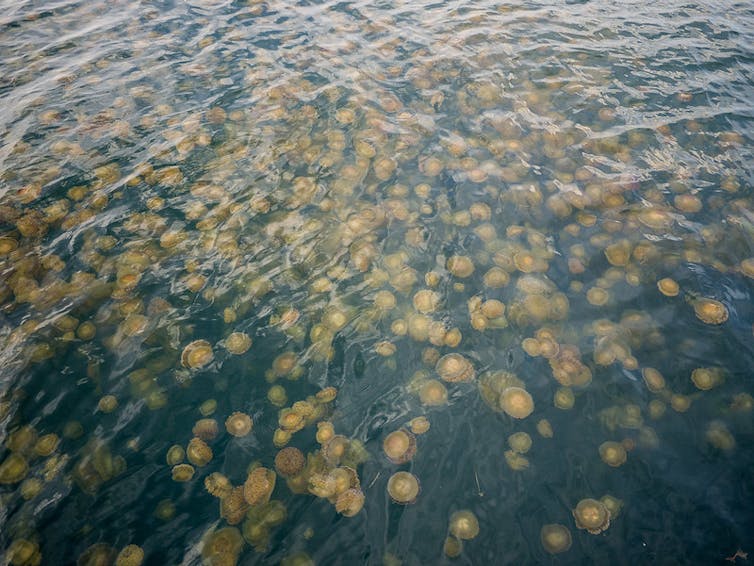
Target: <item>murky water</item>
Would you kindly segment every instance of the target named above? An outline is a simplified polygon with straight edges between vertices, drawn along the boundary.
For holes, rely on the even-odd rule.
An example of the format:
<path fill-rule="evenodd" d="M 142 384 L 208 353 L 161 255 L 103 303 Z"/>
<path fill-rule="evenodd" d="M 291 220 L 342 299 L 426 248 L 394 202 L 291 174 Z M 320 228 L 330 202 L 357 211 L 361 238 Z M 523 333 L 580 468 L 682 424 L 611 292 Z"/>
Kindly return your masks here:
<path fill-rule="evenodd" d="M 580 3 L 124 2 L 5 2 L 0 15 L 0 552 L 11 564 L 140 564 L 192 564 L 342 564 L 725 563 L 745 561 L 754 528 L 754 398 L 754 201 L 754 10 L 748 3 Z"/>

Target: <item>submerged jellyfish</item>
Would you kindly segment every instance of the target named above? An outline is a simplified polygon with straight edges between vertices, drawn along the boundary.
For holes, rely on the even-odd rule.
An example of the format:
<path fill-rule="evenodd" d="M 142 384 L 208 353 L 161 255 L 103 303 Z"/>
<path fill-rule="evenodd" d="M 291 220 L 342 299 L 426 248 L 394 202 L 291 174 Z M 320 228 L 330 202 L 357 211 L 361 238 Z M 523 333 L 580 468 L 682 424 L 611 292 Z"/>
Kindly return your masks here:
<path fill-rule="evenodd" d="M 397 430 L 387 435 L 383 442 L 383 449 L 388 459 L 395 464 L 402 464 L 411 460 L 416 452 L 416 440 L 413 434 L 405 430 Z"/>
<path fill-rule="evenodd" d="M 335 505 L 336 511 L 347 517 L 351 517 L 357 514 L 363 508 L 365 497 L 361 489 L 355 488 L 349 488 L 338 496 Z"/>
<path fill-rule="evenodd" d="M 692 304 L 696 315 L 698 319 L 707 324 L 718 325 L 723 323 L 728 320 L 729 315 L 728 310 L 724 304 L 717 300 L 706 298 L 693 300 Z"/>
<path fill-rule="evenodd" d="M 24 457 L 16 453 L 11 453 L 0 465 L 0 484 L 6 484 L 17 483 L 25 478 L 29 470 L 28 464 Z"/>
<path fill-rule="evenodd" d="M 513 418 L 522 419 L 530 415 L 534 409 L 534 403 L 530 394 L 524 389 L 520 387 L 508 387 L 500 394 L 499 403 L 501 409 Z"/>
<path fill-rule="evenodd" d="M 557 554 L 565 552 L 569 550 L 572 544 L 572 539 L 571 534 L 567 527 L 560 524 L 545 524 L 541 529 L 540 536 L 541 544 L 546 551 L 551 554 Z"/>
<path fill-rule="evenodd" d="M 303 470 L 305 463 L 305 458 L 303 453 L 298 448 L 292 447 L 286 447 L 279 451 L 275 458 L 275 469 L 283 478 L 289 478 L 297 475 Z"/>
<path fill-rule="evenodd" d="M 593 534 L 598 534 L 607 529 L 610 524 L 610 513 L 606 506 L 600 501 L 591 498 L 587 498 L 578 502 L 577 506 L 573 511 L 576 526 L 580 529 L 584 529 Z"/>
<path fill-rule="evenodd" d="M 429 379 L 422 384 L 419 392 L 419 396 L 422 404 L 429 406 L 439 406 L 447 404 L 448 398 L 447 388 L 440 381 L 433 379 Z"/>
<path fill-rule="evenodd" d="M 213 459 L 213 453 L 211 448 L 204 441 L 197 437 L 194 437 L 189 443 L 186 450 L 186 455 L 189 461 L 196 466 L 201 467 L 206 465 Z"/>
<path fill-rule="evenodd" d="M 415 502 L 420 490 L 419 480 L 413 474 L 404 471 L 394 473 L 389 479 L 387 486 L 387 490 L 391 498 L 395 503 L 402 504 L 411 504 Z"/>
<path fill-rule="evenodd" d="M 263 467 L 258 467 L 250 472 L 243 486 L 243 495 L 245 500 L 251 505 L 260 505 L 268 502 L 274 489 L 276 481 L 276 476 L 275 472 Z"/>
<path fill-rule="evenodd" d="M 134 544 L 129 544 L 120 551 L 116 558 L 115 566 L 141 566 L 144 560 L 144 552 L 142 548 Z"/>
<path fill-rule="evenodd" d="M 473 380 L 475 376 L 474 368 L 470 361 L 460 354 L 452 353 L 444 356 L 439 359 L 436 365 L 436 371 L 444 381 L 451 382 L 460 382 Z"/>
<path fill-rule="evenodd" d="M 252 339 L 247 334 L 240 332 L 232 332 L 225 340 L 225 347 L 229 353 L 236 355 L 242 355 L 248 351 L 252 344 Z"/>
<path fill-rule="evenodd" d="M 450 533 L 457 538 L 461 540 L 469 540 L 475 538 L 479 533 L 480 528 L 478 520 L 471 510 L 462 510 L 453 513 L 450 518 L 449 527 Z"/>
<path fill-rule="evenodd" d="M 618 467 L 625 463 L 627 458 L 627 453 L 625 448 L 621 443 L 612 441 L 603 442 L 599 447 L 599 453 L 602 460 L 611 467 Z"/>
<path fill-rule="evenodd" d="M 197 369 L 205 366 L 213 360 L 214 356 L 211 345 L 207 340 L 197 340 L 188 344 L 184 349 L 181 355 L 181 362 L 183 366 L 192 369 Z"/>
<path fill-rule="evenodd" d="M 226 430 L 232 435 L 236 437 L 242 437 L 248 435 L 251 431 L 253 427 L 253 422 L 250 416 L 241 412 L 234 412 L 226 419 L 225 424 Z"/>

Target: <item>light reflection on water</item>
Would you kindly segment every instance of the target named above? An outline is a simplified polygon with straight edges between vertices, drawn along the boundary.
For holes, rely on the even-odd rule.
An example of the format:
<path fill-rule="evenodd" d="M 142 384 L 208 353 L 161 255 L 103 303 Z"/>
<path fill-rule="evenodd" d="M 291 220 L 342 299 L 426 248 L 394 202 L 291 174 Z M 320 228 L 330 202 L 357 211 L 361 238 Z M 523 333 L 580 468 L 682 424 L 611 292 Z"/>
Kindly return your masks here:
<path fill-rule="evenodd" d="M 717 563 L 749 545 L 752 451 L 752 278 L 754 274 L 751 146 L 754 12 L 743 3 L 612 5 L 603 2 L 494 4 L 213 2 L 3 3 L 1 12 L 0 197 L 0 440 L 0 549 L 19 564 L 25 548 L 29 563 L 87 563 L 97 551 L 109 562 L 128 543 L 143 547 L 147 564 L 200 563 L 208 531 L 228 526 L 204 481 L 215 471 L 241 486 L 254 462 L 271 469 L 286 436 L 278 419 L 314 410 L 287 444 L 318 455 L 317 422 L 327 420 L 353 444 L 344 461 L 357 469 L 365 507 L 353 517 L 341 516 L 330 502 L 305 493 L 312 463 L 299 487 L 278 476 L 272 498 L 287 509 L 282 525 L 269 520 L 258 539 L 260 504 L 236 525 L 248 539 L 233 563 L 274 563 L 306 554 L 317 564 L 626 562 Z M 186 448 L 203 414 L 219 423 L 212 459 L 186 482 L 174 482 L 165 455 L 174 443 Z M 392 464 L 381 450 L 384 437 L 423 414 L 431 423 L 410 463 Z M 580 500 L 610 494 L 624 504 L 601 535 L 580 530 L 571 512 Z M 429 406 L 425 380 L 438 379 L 437 358 L 456 351 L 475 367 L 472 381 L 444 382 L 448 401 Z M 454 560 L 443 555 L 451 515 L 462 508 L 474 511 L 481 529 Z M 532 415 L 515 420 L 490 401 L 489 384 L 525 387 L 535 403 Z M 386 480 L 399 469 L 414 473 L 422 488 L 415 504 L 391 503 Z M 569 528 L 573 547 L 552 557 L 540 543 L 540 528 L 555 522 Z M 253 431 L 238 439 L 225 431 L 224 420 L 236 410 L 252 416 Z M 183 349 L 194 340 L 207 340 L 213 359 L 192 370 Z M 613 468 L 600 459 L 599 446 L 615 440 L 627 449 L 626 463 Z M 526 454 L 511 453 L 507 438 L 516 431 L 529 433 L 533 443 Z M 232 331 L 252 338 L 249 350 L 233 354 Z M 50 456 L 35 442 L 46 433 L 61 437 Z M 711 368 L 710 386 L 690 379 L 697 368 Z M 338 389 L 332 403 L 312 397 L 330 386 Z M 286 398 L 275 406 L 271 382 L 283 386 Z M 665 384 L 651 384 L 646 368 L 659 369 Z M 677 282 L 678 290 L 657 287 L 664 277 Z M 703 308 L 725 320 L 703 322 Z M 9 462 L 29 466 L 13 478 Z M 361 442 L 366 462 L 353 455 Z"/>

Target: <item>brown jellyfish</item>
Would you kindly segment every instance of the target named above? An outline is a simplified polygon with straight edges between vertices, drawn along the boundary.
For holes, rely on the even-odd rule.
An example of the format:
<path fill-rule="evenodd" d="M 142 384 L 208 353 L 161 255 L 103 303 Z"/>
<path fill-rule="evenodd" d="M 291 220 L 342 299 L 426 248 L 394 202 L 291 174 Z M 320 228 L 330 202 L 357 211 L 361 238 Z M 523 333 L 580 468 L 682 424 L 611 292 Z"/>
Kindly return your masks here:
<path fill-rule="evenodd" d="M 572 511 L 577 528 L 586 530 L 592 534 L 598 534 L 607 529 L 610 524 L 610 513 L 606 506 L 600 501 L 591 498 L 587 498 L 578 502 L 577 507 Z"/>
<path fill-rule="evenodd" d="M 212 362 L 214 356 L 211 344 L 205 340 L 197 340 L 188 344 L 184 349 L 181 355 L 181 362 L 184 367 L 191 369 L 196 369 L 201 368 Z"/>
<path fill-rule="evenodd" d="M 449 536 L 445 539 L 443 547 L 443 551 L 447 557 L 451 558 L 455 558 L 461 555 L 463 549 L 463 545 L 462 541 L 457 538 L 453 536 Z"/>
<path fill-rule="evenodd" d="M 34 446 L 34 453 L 43 457 L 51 455 L 56 450 L 59 443 L 59 437 L 53 433 L 43 435 L 39 438 Z"/>
<path fill-rule="evenodd" d="M 298 448 L 292 447 L 286 447 L 279 451 L 276 456 L 274 462 L 275 468 L 278 474 L 285 478 L 289 478 L 298 475 L 303 469 L 305 465 L 305 456 Z"/>
<path fill-rule="evenodd" d="M 444 381 L 451 382 L 458 382 L 469 381 L 475 378 L 475 371 L 471 362 L 460 354 L 454 353 L 446 355 L 439 359 L 435 368 L 437 372 Z"/>
<path fill-rule="evenodd" d="M 192 429 L 193 434 L 206 442 L 212 442 L 217 436 L 219 431 L 218 422 L 214 419 L 208 418 L 204 418 L 197 421 Z"/>
<path fill-rule="evenodd" d="M 563 525 L 559 524 L 545 524 L 541 529 L 540 536 L 541 544 L 546 551 L 551 554 L 557 554 L 565 552 L 569 550 L 572 544 L 572 538 L 569 529 Z"/>
<path fill-rule="evenodd" d="M 334 428 L 331 422 L 327 421 L 322 421 L 317 423 L 317 427 L 316 438 L 317 442 L 323 445 L 327 444 L 335 435 L 334 432 Z"/>
<path fill-rule="evenodd" d="M 475 538 L 479 533 L 480 528 L 479 523 L 475 515 L 469 510 L 462 510 L 453 513 L 450 518 L 449 527 L 450 533 L 457 538 L 461 540 L 469 540 Z"/>
<path fill-rule="evenodd" d="M 178 464 L 172 468 L 172 480 L 179 482 L 186 482 L 190 481 L 193 477 L 195 471 L 194 467 L 188 464 Z"/>
<path fill-rule="evenodd" d="M 473 274 L 475 268 L 471 259 L 467 256 L 456 255 L 449 258 L 446 264 L 448 271 L 456 277 L 461 278 L 467 278 Z"/>
<path fill-rule="evenodd" d="M 627 458 L 627 453 L 625 448 L 620 442 L 608 441 L 601 444 L 598 448 L 601 459 L 607 464 L 612 467 L 618 467 L 625 463 Z"/>
<path fill-rule="evenodd" d="M 113 395 L 105 395 L 99 399 L 97 407 L 100 412 L 105 413 L 110 413 L 114 411 L 118 406 L 118 402 L 117 398 Z"/>
<path fill-rule="evenodd" d="M 336 511 L 347 517 L 355 516 L 363 508 L 365 497 L 361 489 L 355 488 L 351 488 L 338 495 L 335 505 Z"/>
<path fill-rule="evenodd" d="M 707 298 L 703 298 L 692 301 L 695 313 L 698 319 L 707 324 L 718 325 L 727 321 L 729 316 L 727 307 L 719 301 Z"/>
<path fill-rule="evenodd" d="M 678 295 L 680 290 L 678 283 L 674 280 L 670 278 L 664 278 L 657 281 L 657 286 L 660 292 L 664 295 L 670 297 L 674 297 Z"/>
<path fill-rule="evenodd" d="M 240 332 L 232 332 L 225 340 L 225 347 L 229 353 L 236 355 L 242 355 L 248 351 L 252 344 L 252 339 L 247 334 Z"/>
<path fill-rule="evenodd" d="M 251 431 L 253 427 L 253 422 L 250 416 L 241 412 L 234 412 L 225 420 L 225 427 L 229 434 L 236 437 L 242 437 L 248 435 Z"/>
<path fill-rule="evenodd" d="M 95 543 L 86 549 L 77 559 L 77 566 L 91 566 L 108 565 L 113 563 L 116 556 L 115 549 L 105 543 Z"/>
<path fill-rule="evenodd" d="M 394 473 L 389 479 L 387 486 L 387 490 L 391 498 L 395 503 L 402 504 L 411 504 L 415 502 L 420 490 L 419 480 L 413 474 L 404 471 Z"/>
<path fill-rule="evenodd" d="M 512 434 L 508 438 L 508 444 L 512 450 L 520 454 L 524 454 L 528 452 L 532 445 L 532 438 L 527 432 L 517 432 Z"/>
<path fill-rule="evenodd" d="M 341 435 L 334 435 L 327 443 L 323 445 L 322 453 L 326 461 L 332 465 L 337 465 L 345 455 L 348 448 L 349 442 L 347 438 Z"/>
<path fill-rule="evenodd" d="M 222 499 L 230 495 L 233 489 L 233 486 L 229 479 L 224 475 L 218 472 L 213 472 L 206 477 L 204 483 L 207 492 L 216 497 Z"/>
<path fill-rule="evenodd" d="M 186 450 L 186 455 L 189 461 L 196 466 L 201 467 L 207 465 L 212 460 L 213 454 L 212 449 L 204 441 L 197 437 L 194 437 L 189 443 Z"/>
<path fill-rule="evenodd" d="M 168 465 L 173 466 L 182 463 L 185 457 L 185 450 L 181 446 L 176 444 L 171 446 L 168 450 L 166 454 L 166 461 Z"/>
<path fill-rule="evenodd" d="M 275 472 L 263 467 L 258 467 L 250 472 L 243 486 L 243 492 L 245 500 L 251 505 L 260 505 L 268 502 L 274 489 L 276 481 L 276 476 Z"/>
<path fill-rule="evenodd" d="M 115 566 L 141 566 L 144 560 L 145 555 L 143 549 L 137 545 L 133 544 L 129 544 L 120 551 L 115 560 Z"/>
<path fill-rule="evenodd" d="M 312 474 L 309 476 L 307 488 L 310 493 L 320 498 L 329 498 L 335 495 L 337 487 L 336 478 L 330 474 L 317 472 Z"/>
<path fill-rule="evenodd" d="M 202 559 L 205 564 L 217 565 L 222 564 L 235 564 L 245 542 L 238 529 L 234 527 L 226 527 L 215 531 L 211 531 L 204 535 L 201 553 Z"/>
<path fill-rule="evenodd" d="M 8 484 L 17 483 L 25 478 L 29 470 L 28 463 L 24 457 L 16 453 L 11 453 L 0 465 L 0 484 Z"/>
<path fill-rule="evenodd" d="M 428 419 L 424 416 L 416 417 L 409 422 L 409 426 L 413 434 L 418 435 L 426 433 L 430 428 L 430 423 Z"/>
<path fill-rule="evenodd" d="M 665 380 L 661 373 L 654 368 L 648 367 L 642 369 L 642 376 L 647 387 L 651 392 L 656 393 L 662 391 L 665 387 Z"/>
<path fill-rule="evenodd" d="M 514 418 L 521 419 L 525 418 L 533 412 L 534 408 L 534 403 L 530 394 L 524 389 L 520 387 L 508 387 L 500 394 L 499 401 L 500 408 L 509 415 Z"/>
<path fill-rule="evenodd" d="M 411 460 L 416 452 L 416 440 L 413 434 L 405 430 L 401 429 L 393 432 L 387 435 L 383 442 L 383 450 L 388 459 L 395 464 L 402 464 Z"/>
<path fill-rule="evenodd" d="M 421 386 L 419 393 L 420 400 L 423 405 L 430 406 L 441 406 L 447 404 L 448 398 L 448 393 L 446 387 L 439 380 L 431 379 L 427 379 Z"/>
<path fill-rule="evenodd" d="M 723 380 L 722 372 L 721 368 L 698 368 L 694 369 L 691 376 L 691 380 L 697 388 L 704 391 L 709 390 L 720 384 Z"/>
<path fill-rule="evenodd" d="M 228 495 L 221 499 L 220 504 L 220 515 L 231 525 L 239 524 L 244 518 L 249 508 L 249 504 L 245 497 L 245 486 L 237 486 L 232 489 Z"/>

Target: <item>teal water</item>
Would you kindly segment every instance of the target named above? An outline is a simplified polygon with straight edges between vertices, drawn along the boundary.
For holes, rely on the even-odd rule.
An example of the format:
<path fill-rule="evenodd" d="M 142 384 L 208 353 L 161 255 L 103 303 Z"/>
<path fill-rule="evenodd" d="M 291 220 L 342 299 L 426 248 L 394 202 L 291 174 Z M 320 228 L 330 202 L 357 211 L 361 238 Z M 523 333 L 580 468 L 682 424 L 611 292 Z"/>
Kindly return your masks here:
<path fill-rule="evenodd" d="M 122 2 L 0 2 L 0 557 L 11 564 L 112 564 L 127 544 L 141 547 L 145 564 L 713 564 L 744 563 L 753 546 L 754 346 L 754 152 L 754 10 L 748 3 L 584 3 Z M 207 477 L 243 487 L 252 467 L 276 470 L 275 456 L 286 445 L 309 457 L 306 468 L 288 482 L 278 471 L 270 502 L 205 489 Z M 609 496 L 621 504 L 589 531 L 573 514 L 579 502 Z M 414 428 L 416 452 L 406 463 L 392 463 L 382 449 L 389 433 Z M 421 487 L 414 503 L 392 502 L 387 480 L 398 471 L 413 473 Z M 474 513 L 480 529 L 454 558 L 452 516 L 463 509 Z M 187 448 L 196 432 L 207 439 L 212 459 L 166 459 L 171 445 Z M 543 525 L 565 526 L 573 542 L 563 553 L 549 553 L 540 538 Z M 502 403 L 510 386 L 525 389 L 534 405 L 519 414 Z M 457 381 L 442 370 L 447 354 L 460 354 L 473 369 Z M 243 436 L 231 436 L 224 424 L 234 411 L 250 416 L 254 428 Z M 342 459 L 324 439 L 328 421 L 348 446 Z M 336 499 L 347 487 L 363 507 L 339 514 Z M 509 436 L 524 431 L 532 444 L 523 455 L 510 450 Z M 197 341 L 212 353 L 190 361 L 186 348 Z M 599 448 L 607 441 L 618 456 L 609 466 Z M 332 500 L 310 493 L 328 484 Z M 216 531 L 239 543 L 221 546 Z M 337 474 L 351 482 L 333 488 Z"/>

